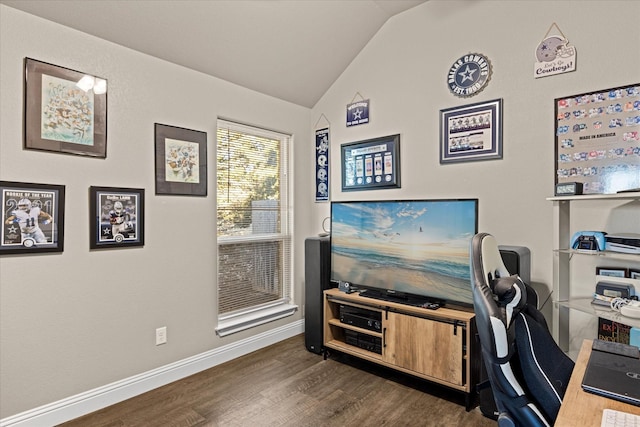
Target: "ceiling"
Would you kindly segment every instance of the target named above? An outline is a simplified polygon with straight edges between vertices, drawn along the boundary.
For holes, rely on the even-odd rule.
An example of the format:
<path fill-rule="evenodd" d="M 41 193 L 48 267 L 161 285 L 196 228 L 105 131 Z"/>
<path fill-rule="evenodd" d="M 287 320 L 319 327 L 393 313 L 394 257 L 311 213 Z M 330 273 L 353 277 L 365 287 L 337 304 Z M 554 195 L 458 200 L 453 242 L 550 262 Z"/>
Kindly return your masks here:
<path fill-rule="evenodd" d="M 369 41 L 390 17 L 423 3 L 428 0 L 177 0 L 47 0 L 0 0 L 0 3 L 118 44 L 299 105 L 312 108 Z"/>

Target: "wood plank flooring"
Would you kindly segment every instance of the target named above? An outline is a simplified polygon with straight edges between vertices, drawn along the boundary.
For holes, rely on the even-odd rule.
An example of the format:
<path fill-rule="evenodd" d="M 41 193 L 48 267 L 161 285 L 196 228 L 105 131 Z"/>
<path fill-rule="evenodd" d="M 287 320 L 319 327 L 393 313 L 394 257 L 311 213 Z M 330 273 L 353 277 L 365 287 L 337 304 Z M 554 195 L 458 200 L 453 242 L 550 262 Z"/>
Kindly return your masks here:
<path fill-rule="evenodd" d="M 266 348 L 217 366 L 112 406 L 63 424 L 64 427 L 168 426 L 255 427 L 289 426 L 293 427 L 372 426 L 495 426 L 496 422 L 483 416 L 478 407 L 465 412 L 463 394 L 342 354 L 334 354 L 325 361 L 322 356 L 307 351 L 304 345 L 304 335 L 299 335 Z"/>

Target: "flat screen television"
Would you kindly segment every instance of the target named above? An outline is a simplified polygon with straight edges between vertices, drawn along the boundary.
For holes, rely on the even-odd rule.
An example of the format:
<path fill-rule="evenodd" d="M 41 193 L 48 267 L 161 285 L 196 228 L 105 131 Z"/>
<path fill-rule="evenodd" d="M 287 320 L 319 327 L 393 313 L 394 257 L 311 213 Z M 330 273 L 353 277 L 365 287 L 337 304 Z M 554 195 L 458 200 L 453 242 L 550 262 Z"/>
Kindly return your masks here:
<path fill-rule="evenodd" d="M 362 295 L 415 305 L 431 302 L 441 305 L 471 308 L 473 303 L 472 297 L 469 253 L 471 240 L 478 228 L 478 199 L 435 199 L 429 200 L 367 201 L 331 202 L 331 280 L 335 282 L 346 282 L 362 291 Z"/>

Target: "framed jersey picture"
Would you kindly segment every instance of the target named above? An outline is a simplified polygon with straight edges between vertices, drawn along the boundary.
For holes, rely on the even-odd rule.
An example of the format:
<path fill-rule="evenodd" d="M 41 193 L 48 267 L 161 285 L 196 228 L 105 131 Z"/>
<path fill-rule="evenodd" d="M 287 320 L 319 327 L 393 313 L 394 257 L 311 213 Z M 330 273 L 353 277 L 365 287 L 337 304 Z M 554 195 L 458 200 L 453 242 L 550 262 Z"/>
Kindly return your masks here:
<path fill-rule="evenodd" d="M 118 248 L 144 245 L 144 189 L 116 188 L 91 186 L 90 191 L 90 249 L 97 249 Z"/>
<path fill-rule="evenodd" d="M 62 252 L 64 239 L 64 205 L 65 187 L 60 185 L 41 184 L 0 181 L 0 194 L 2 205 L 2 229 L 0 239 L 0 255 L 45 252 Z"/>

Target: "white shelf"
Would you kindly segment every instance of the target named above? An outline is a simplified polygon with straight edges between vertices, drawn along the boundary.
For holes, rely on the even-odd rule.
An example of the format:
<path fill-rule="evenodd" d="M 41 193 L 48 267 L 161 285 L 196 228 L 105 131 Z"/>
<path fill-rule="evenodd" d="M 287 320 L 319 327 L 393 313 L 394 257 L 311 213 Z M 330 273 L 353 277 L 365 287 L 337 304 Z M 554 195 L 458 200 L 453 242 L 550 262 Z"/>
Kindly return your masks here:
<path fill-rule="evenodd" d="M 602 305 L 592 304 L 592 298 L 586 297 L 584 298 L 577 298 L 566 301 L 556 301 L 554 304 L 574 310 L 620 323 L 633 327 L 640 328 L 640 319 L 624 316 L 620 313 Z"/>
<path fill-rule="evenodd" d="M 628 267 L 633 268 L 640 264 L 640 255 L 607 251 L 590 253 L 569 249 L 570 241 L 576 230 L 576 224 L 580 223 L 580 229 L 585 222 L 580 216 L 582 209 L 602 209 L 623 207 L 628 217 L 634 218 L 630 211 L 635 211 L 637 203 L 640 199 L 640 191 L 609 194 L 595 194 L 548 197 L 547 200 L 554 203 L 554 245 L 557 256 L 553 257 L 553 294 L 556 300 L 553 305 L 553 317 L 552 328 L 553 336 L 564 351 L 571 351 L 574 342 L 580 341 L 579 336 L 585 333 L 580 327 L 583 318 L 579 316 L 571 316 L 571 312 L 576 311 L 640 328 L 640 319 L 628 318 L 604 306 L 591 305 L 592 298 L 584 290 L 582 266 L 595 264 L 587 257 L 598 257 L 592 260 L 602 259 L 623 261 Z M 609 226 L 624 226 L 624 223 L 617 222 L 612 218 L 613 222 Z M 572 205 L 578 208 L 572 219 Z M 572 283 L 576 278 L 574 272 L 580 277 L 579 283 Z M 574 295 L 583 295 L 585 298 L 575 298 Z M 632 201 L 634 205 L 627 205 L 626 201 Z M 633 231 L 637 230 L 637 224 L 634 224 Z M 575 321 L 570 320 L 574 317 Z"/>
<path fill-rule="evenodd" d="M 627 192 L 611 194 L 593 194 L 581 195 L 561 196 L 549 197 L 545 200 L 552 201 L 569 201 L 592 200 L 597 200 L 620 199 L 640 199 L 640 191 L 636 192 Z"/>
<path fill-rule="evenodd" d="M 570 254 L 571 258 L 575 255 L 588 256 L 594 256 L 615 259 L 633 261 L 637 262 L 640 261 L 640 254 L 635 254 L 625 253 L 610 251 L 600 251 L 592 253 L 589 253 L 571 249 L 557 249 L 553 252 L 561 253 L 565 253 Z"/>

